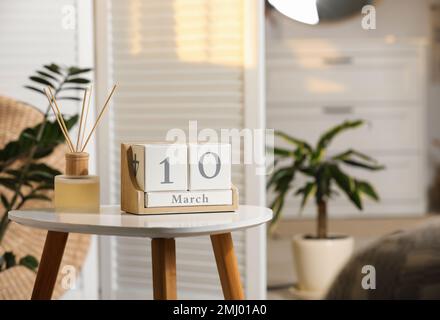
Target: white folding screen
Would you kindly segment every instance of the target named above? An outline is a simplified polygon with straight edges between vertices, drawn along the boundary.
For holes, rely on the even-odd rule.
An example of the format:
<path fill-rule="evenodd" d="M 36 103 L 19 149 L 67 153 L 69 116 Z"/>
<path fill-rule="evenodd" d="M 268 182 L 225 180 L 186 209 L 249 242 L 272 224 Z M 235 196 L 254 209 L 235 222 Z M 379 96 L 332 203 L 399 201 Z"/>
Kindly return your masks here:
<path fill-rule="evenodd" d="M 102 178 L 103 200 L 109 203 L 119 203 L 120 143 L 128 141 L 164 140 L 169 129 L 180 128 L 187 131 L 189 120 L 197 120 L 198 129 L 209 128 L 216 130 L 224 128 L 262 127 L 262 105 L 261 42 L 262 1 L 234 0 L 129 0 L 113 0 L 109 1 L 98 1 L 95 9 L 99 100 L 103 100 L 106 91 L 114 82 L 119 85 L 107 119 L 99 133 L 100 174 Z M 104 298 L 152 298 L 151 277 L 150 242 L 144 239 L 113 238 L 102 238 L 101 271 L 102 294 Z M 177 239 L 177 268 L 178 294 L 180 298 L 201 299 L 222 298 L 221 289 L 209 237 Z M 235 232 L 233 237 L 243 284 L 249 298 L 265 298 L 265 234 L 263 228 L 250 231 Z M 233 167 L 233 183 L 240 188 L 241 203 L 264 204 L 264 179 L 255 177 L 250 168 L 239 165 Z"/>
<path fill-rule="evenodd" d="M 25 88 L 24 84 L 30 84 L 28 77 L 43 65 L 53 62 L 62 65 L 77 65 L 83 67 L 93 67 L 92 34 L 92 11 L 91 0 L 15 0 L 15 1 L 0 1 L 0 95 L 10 97 L 31 104 L 44 112 L 48 106 L 47 101 L 43 96 Z M 67 292 L 62 298 L 66 299 L 97 299 L 97 276 L 96 272 L 97 256 L 96 240 L 93 238 L 88 258 L 83 266 L 81 275 L 75 289 Z M 77 113 L 80 107 L 78 102 L 63 100 L 63 112 L 70 114 Z M 91 166 L 94 171 L 94 152 L 91 148 Z"/>

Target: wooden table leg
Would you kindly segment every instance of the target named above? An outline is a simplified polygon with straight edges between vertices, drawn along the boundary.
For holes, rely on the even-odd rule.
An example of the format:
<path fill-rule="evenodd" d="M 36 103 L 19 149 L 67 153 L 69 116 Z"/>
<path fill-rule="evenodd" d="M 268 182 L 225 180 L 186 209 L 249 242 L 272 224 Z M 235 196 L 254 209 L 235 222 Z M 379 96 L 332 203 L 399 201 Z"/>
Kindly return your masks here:
<path fill-rule="evenodd" d="M 225 233 L 223 234 L 211 235 L 211 239 L 221 284 L 225 300 L 244 300 L 244 295 L 241 283 L 236 256 L 235 255 L 231 233 Z"/>
<path fill-rule="evenodd" d="M 153 285 L 153 294 L 155 300 L 173 300 L 177 299 L 176 278 L 176 264 L 175 241 L 173 238 L 169 239 L 161 238 L 156 238 L 151 241 L 152 257 Z"/>
<path fill-rule="evenodd" d="M 31 300 L 49 300 L 51 299 L 59 269 L 68 237 L 68 233 L 51 231 L 48 231 L 46 238 L 42 255 L 38 270 L 36 279 L 33 290 Z"/>

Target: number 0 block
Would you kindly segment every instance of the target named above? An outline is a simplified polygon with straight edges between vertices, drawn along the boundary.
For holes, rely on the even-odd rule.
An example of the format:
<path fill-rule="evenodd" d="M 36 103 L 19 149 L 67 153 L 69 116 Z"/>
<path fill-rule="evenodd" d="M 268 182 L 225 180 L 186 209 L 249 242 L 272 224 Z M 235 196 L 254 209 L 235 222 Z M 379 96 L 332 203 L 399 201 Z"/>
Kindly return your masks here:
<path fill-rule="evenodd" d="M 231 189 L 231 145 L 227 144 L 190 144 L 188 149 L 189 155 L 189 190 L 196 190 Z"/>
<path fill-rule="evenodd" d="M 188 181 L 187 154 L 187 146 L 184 144 L 137 144 L 132 146 L 133 153 L 132 168 L 138 184 L 140 188 L 146 192 L 153 191 L 164 191 L 187 190 Z"/>

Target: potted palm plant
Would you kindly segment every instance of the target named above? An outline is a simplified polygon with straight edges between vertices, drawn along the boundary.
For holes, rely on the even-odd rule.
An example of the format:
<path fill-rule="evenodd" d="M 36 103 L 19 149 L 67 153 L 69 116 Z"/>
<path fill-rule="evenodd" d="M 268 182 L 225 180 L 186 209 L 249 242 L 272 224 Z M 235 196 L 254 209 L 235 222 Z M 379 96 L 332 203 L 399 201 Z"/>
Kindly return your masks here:
<path fill-rule="evenodd" d="M 361 120 L 347 121 L 326 131 L 319 139 L 315 147 L 305 141 L 292 137 L 282 132 L 276 132 L 276 135 L 292 145 L 293 149 L 275 148 L 275 168 L 268 182 L 267 187 L 273 190 L 275 196 L 271 205 L 275 215 L 269 230 L 273 231 L 282 213 L 286 197 L 292 194 L 302 197 L 301 204 L 301 211 L 310 198 L 314 198 L 317 209 L 317 224 L 316 235 L 296 235 L 292 241 L 294 258 L 298 279 L 298 290 L 305 292 L 313 293 L 317 296 L 324 294 L 340 269 L 349 258 L 353 250 L 353 238 L 349 236 L 329 234 L 327 226 L 328 217 L 327 204 L 340 190 L 359 210 L 363 210 L 363 197 L 366 196 L 376 201 L 380 200 L 378 194 L 369 182 L 355 178 L 344 171 L 346 167 L 355 167 L 374 171 L 384 169 L 374 159 L 362 153 L 352 149 L 329 156 L 327 154 L 327 150 L 332 140 L 339 134 L 347 130 L 357 128 L 365 123 Z M 303 175 L 306 181 L 304 185 L 297 187 L 294 183 L 298 175 Z"/>

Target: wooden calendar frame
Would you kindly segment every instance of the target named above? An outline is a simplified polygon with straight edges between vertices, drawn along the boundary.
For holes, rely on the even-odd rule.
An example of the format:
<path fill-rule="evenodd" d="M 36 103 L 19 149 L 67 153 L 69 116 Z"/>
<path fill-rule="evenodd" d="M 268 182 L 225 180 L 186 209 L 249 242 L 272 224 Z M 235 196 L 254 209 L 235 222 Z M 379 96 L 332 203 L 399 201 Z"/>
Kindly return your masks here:
<path fill-rule="evenodd" d="M 184 213 L 211 212 L 225 212 L 238 210 L 238 190 L 233 184 L 231 188 L 232 192 L 232 205 L 216 205 L 194 206 L 181 206 L 159 207 L 145 207 L 145 192 L 139 188 L 134 175 L 129 165 L 133 159 L 133 155 L 130 143 L 121 143 L 121 209 L 126 212 L 139 215 L 150 214 Z"/>

